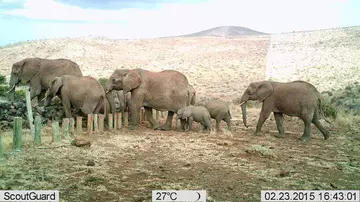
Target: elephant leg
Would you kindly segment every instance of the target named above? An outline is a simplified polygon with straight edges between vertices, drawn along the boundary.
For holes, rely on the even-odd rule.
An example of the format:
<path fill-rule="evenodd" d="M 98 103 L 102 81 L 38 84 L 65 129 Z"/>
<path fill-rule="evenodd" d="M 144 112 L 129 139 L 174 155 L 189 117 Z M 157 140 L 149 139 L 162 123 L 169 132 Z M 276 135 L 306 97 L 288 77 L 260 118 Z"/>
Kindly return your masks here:
<path fill-rule="evenodd" d="M 157 124 L 155 120 L 153 118 L 153 109 L 150 107 L 148 107 L 144 106 L 145 112 L 145 116 L 146 114 L 147 119 L 151 125 L 153 129 L 157 129 L 159 128 L 159 124 Z"/>
<path fill-rule="evenodd" d="M 186 132 L 187 128 L 186 129 L 187 125 L 187 120 L 185 119 L 180 119 L 180 131 Z"/>
<path fill-rule="evenodd" d="M 223 120 L 226 122 L 228 131 L 232 131 L 231 126 L 231 120 L 229 116 L 226 116 Z"/>
<path fill-rule="evenodd" d="M 71 105 L 70 100 L 66 97 L 62 97 L 62 102 L 65 113 L 66 118 L 71 118 Z"/>
<path fill-rule="evenodd" d="M 171 129 L 173 116 L 174 114 L 174 112 L 170 111 L 168 111 L 168 114 L 167 119 L 165 123 L 161 128 L 161 130 L 166 130 L 166 131 Z"/>
<path fill-rule="evenodd" d="M 219 132 L 220 130 L 220 123 L 221 119 L 217 118 L 216 121 L 216 131 Z"/>
<path fill-rule="evenodd" d="M 309 117 L 309 116 L 306 116 L 302 117 L 302 119 L 304 123 L 304 130 L 303 134 L 300 138 L 301 141 L 307 141 L 311 140 L 312 136 L 311 138 L 311 128 L 312 118 Z M 312 115 L 311 117 L 313 117 Z"/>
<path fill-rule="evenodd" d="M 286 135 L 284 134 L 283 121 L 283 113 L 277 112 L 272 113 L 274 114 L 275 119 L 277 127 L 279 133 L 275 135 L 275 137 L 282 138 Z"/>
<path fill-rule="evenodd" d="M 188 130 L 192 130 L 193 118 L 194 117 L 189 117 L 187 121 Z"/>
<path fill-rule="evenodd" d="M 312 120 L 312 124 L 313 122 L 314 124 L 320 131 L 323 135 L 325 140 L 327 140 L 330 136 L 330 132 L 322 126 L 319 120 L 318 113 L 318 111 L 315 111 L 314 116 Z"/>
<path fill-rule="evenodd" d="M 256 131 L 255 131 L 254 135 L 258 135 L 256 136 L 260 135 L 261 129 L 265 121 L 269 116 L 271 112 L 271 110 L 267 109 L 265 109 L 264 104 L 260 113 L 260 118 L 259 116 L 258 122 L 256 127 Z"/>
<path fill-rule="evenodd" d="M 30 92 L 30 99 L 31 101 L 35 99 L 35 98 L 38 98 L 38 95 L 42 94 L 41 93 L 41 89 L 33 86 L 32 86 L 29 88 Z M 39 111 L 41 111 L 39 107 L 38 109 L 39 100 L 37 99 L 36 100 L 36 104 L 33 104 L 32 102 L 32 107 Z"/>

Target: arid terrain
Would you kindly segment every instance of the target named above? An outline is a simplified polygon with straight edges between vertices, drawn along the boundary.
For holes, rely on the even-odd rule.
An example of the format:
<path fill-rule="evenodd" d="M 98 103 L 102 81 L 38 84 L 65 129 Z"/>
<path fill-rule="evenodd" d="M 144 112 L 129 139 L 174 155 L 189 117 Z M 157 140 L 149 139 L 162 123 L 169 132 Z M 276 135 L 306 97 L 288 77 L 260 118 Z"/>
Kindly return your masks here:
<path fill-rule="evenodd" d="M 139 129 L 134 131 L 126 129 L 100 134 L 91 134 L 92 145 L 88 147 L 75 147 L 70 145 L 71 139 L 65 139 L 57 145 L 51 143 L 52 128 L 44 127 L 43 145 L 37 148 L 32 145 L 32 140 L 27 129 L 24 130 L 24 148 L 22 153 L 17 155 L 6 155 L 7 160 L 0 164 L 0 189 L 41 189 L 59 190 L 61 201 L 115 201 L 134 202 L 151 201 L 151 191 L 170 189 L 207 190 L 208 201 L 252 202 L 260 201 L 260 191 L 268 189 L 305 190 L 360 190 L 360 118 L 341 113 L 327 125 L 333 135 L 325 141 L 317 128 L 313 127 L 313 139 L 307 143 L 298 140 L 303 131 L 303 124 L 299 119 L 286 116 L 284 123 L 286 137 L 282 139 L 274 138 L 277 131 L 273 114 L 264 124 L 261 137 L 253 135 L 259 114 L 259 104 L 248 107 L 248 118 L 249 128 L 244 127 L 240 117 L 240 106 L 232 106 L 233 132 L 223 131 L 208 134 L 200 133 L 198 125 L 190 132 L 179 132 L 174 128 L 170 131 L 160 131 L 150 129 L 147 122 L 142 123 Z M 115 40 L 107 38 L 91 37 L 71 39 L 70 38 L 34 41 L 6 46 L 0 49 L 0 74 L 10 75 L 11 64 L 26 57 L 68 58 L 77 62 L 85 75 L 107 78 L 117 68 L 143 68 L 156 71 L 167 69 L 174 69 L 183 72 L 194 86 L 200 99 L 206 97 L 217 97 L 229 102 L 242 94 L 249 82 L 267 79 L 283 81 L 302 79 L 312 82 L 321 91 L 336 90 L 360 80 L 360 26 L 347 28 L 267 35 L 232 37 L 184 37 L 132 40 Z M 5 131 L 3 137 L 5 153 L 11 152 L 12 131 Z M 223 122 L 221 128 L 226 129 Z"/>

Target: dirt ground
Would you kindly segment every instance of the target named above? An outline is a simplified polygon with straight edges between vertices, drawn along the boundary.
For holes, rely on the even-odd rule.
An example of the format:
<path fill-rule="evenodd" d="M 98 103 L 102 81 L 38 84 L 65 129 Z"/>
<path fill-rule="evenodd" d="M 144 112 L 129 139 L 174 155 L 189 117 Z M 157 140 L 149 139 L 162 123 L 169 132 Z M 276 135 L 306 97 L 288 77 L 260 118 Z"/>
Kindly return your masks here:
<path fill-rule="evenodd" d="M 340 128 L 331 127 L 332 137 L 325 141 L 317 129 L 313 127 L 313 139 L 309 142 L 302 142 L 298 140 L 302 133 L 303 127 L 302 122 L 295 118 L 286 117 L 284 123 L 286 135 L 283 139 L 275 138 L 276 126 L 272 116 L 266 121 L 263 127 L 262 136 L 253 136 L 258 116 L 259 109 L 249 109 L 248 123 L 252 124 L 248 129 L 242 125 L 242 121 L 233 121 L 233 133 L 224 131 L 216 133 L 206 134 L 198 132 L 199 128 L 195 126 L 193 132 L 164 131 L 152 130 L 144 122 L 137 131 L 124 130 L 91 135 L 92 143 L 91 147 L 75 147 L 70 145 L 70 139 L 65 139 L 57 145 L 50 144 L 49 137 L 44 137 L 44 144 L 38 149 L 26 143 L 22 154 L 8 156 L 8 160 L 0 165 L 0 189 L 41 189 L 60 190 L 60 201 L 126 201 L 133 202 L 151 201 L 151 191 L 171 189 L 180 190 L 207 190 L 208 201 L 260 201 L 260 191 L 268 189 L 307 190 L 321 190 L 360 189 L 360 144 L 358 136 L 345 135 Z M 43 131 L 50 136 L 52 130 L 44 127 Z M 224 122 L 221 128 L 226 128 Z"/>

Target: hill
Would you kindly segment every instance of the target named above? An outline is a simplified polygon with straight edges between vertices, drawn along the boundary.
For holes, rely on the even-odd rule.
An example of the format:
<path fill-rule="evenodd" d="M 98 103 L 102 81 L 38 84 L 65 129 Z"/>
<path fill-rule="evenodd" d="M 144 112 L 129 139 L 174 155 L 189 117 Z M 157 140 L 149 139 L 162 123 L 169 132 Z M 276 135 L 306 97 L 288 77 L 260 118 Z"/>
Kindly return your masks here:
<path fill-rule="evenodd" d="M 0 74 L 9 75 L 13 63 L 27 57 L 60 58 L 68 58 L 78 63 L 84 74 L 96 77 L 107 77 L 117 68 L 144 68 L 149 70 L 158 71 L 166 69 L 173 69 L 183 72 L 189 79 L 201 96 L 218 97 L 228 100 L 239 96 L 250 82 L 258 80 L 269 79 L 281 81 L 286 81 L 300 79 L 306 80 L 312 83 L 321 91 L 343 88 L 345 86 L 360 80 L 360 43 L 355 43 L 360 40 L 360 26 L 334 29 L 267 35 L 244 36 L 232 38 L 220 37 L 183 37 L 148 39 L 126 40 L 117 40 L 101 37 L 64 38 L 33 41 L 0 48 Z"/>
<path fill-rule="evenodd" d="M 212 29 L 204 30 L 199 32 L 183 35 L 179 37 L 193 37 L 212 36 L 230 37 L 234 37 L 248 35 L 267 35 L 267 33 L 265 33 L 253 30 L 245 27 L 235 26 L 219 26 L 221 27 L 210 28 Z"/>

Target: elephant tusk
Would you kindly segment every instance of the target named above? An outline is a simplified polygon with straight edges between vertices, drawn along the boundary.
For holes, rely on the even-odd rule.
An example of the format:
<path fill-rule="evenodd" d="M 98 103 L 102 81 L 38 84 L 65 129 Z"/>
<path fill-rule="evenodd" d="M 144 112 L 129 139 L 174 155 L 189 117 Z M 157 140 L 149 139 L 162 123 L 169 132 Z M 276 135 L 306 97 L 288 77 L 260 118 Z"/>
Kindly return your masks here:
<path fill-rule="evenodd" d="M 10 90 L 6 92 L 9 93 L 14 89 L 16 85 L 14 84 Z"/>
<path fill-rule="evenodd" d="M 242 105 L 247 101 L 244 101 L 239 104 Z"/>

